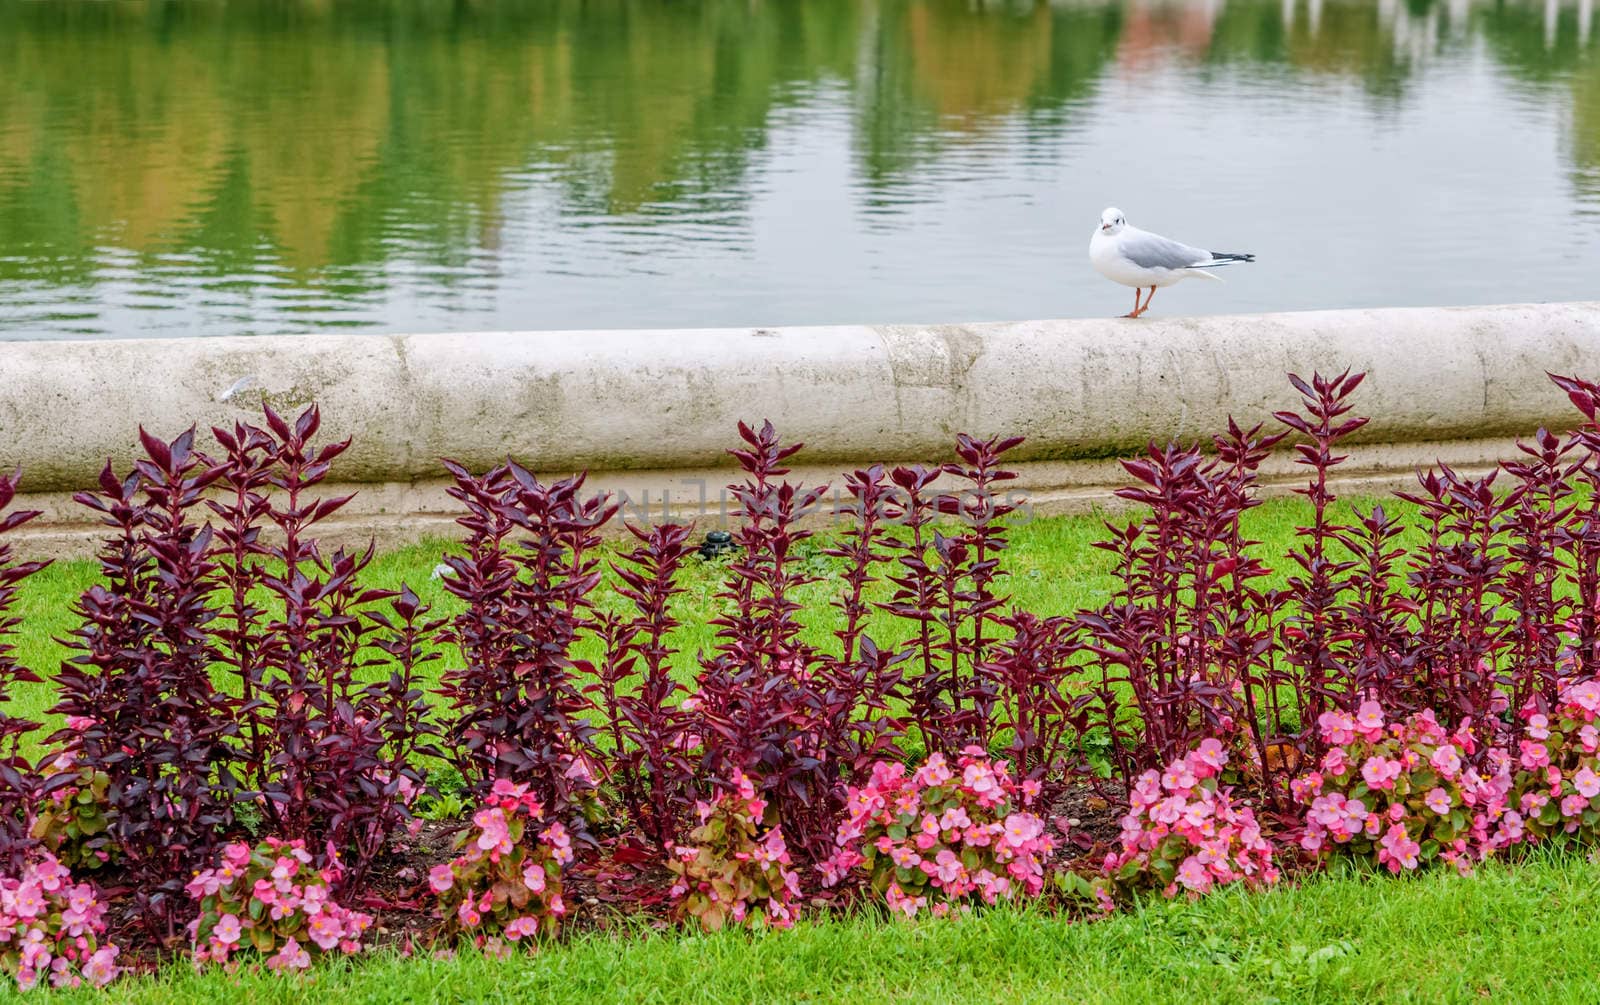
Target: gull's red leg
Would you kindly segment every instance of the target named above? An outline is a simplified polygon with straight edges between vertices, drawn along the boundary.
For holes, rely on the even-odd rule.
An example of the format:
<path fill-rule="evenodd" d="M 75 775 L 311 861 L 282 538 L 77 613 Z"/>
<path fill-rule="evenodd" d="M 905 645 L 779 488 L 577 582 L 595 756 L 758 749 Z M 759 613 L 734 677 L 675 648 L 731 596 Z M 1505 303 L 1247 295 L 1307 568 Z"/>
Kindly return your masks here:
<path fill-rule="evenodd" d="M 1132 317 L 1139 317 L 1148 310 L 1149 304 L 1153 297 L 1156 287 L 1153 286 L 1149 288 L 1148 294 L 1142 307 L 1137 307 Z M 1136 288 L 1136 303 L 1139 296 L 1139 292 Z"/>
<path fill-rule="evenodd" d="M 1139 314 L 1140 288 L 1135 287 L 1135 306 L 1134 310 L 1121 316 L 1127 318 L 1137 318 Z"/>

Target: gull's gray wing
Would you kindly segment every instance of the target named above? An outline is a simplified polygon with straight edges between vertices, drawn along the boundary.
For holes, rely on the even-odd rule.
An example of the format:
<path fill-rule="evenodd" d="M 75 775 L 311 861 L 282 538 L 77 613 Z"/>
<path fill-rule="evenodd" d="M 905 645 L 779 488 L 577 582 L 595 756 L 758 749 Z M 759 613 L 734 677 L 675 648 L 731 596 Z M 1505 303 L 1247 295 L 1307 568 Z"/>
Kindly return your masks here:
<path fill-rule="evenodd" d="M 1152 233 L 1140 231 L 1125 234 L 1119 245 L 1122 254 L 1133 263 L 1143 268 L 1185 269 L 1200 263 L 1209 262 L 1212 257 L 1210 252 L 1189 246 Z"/>

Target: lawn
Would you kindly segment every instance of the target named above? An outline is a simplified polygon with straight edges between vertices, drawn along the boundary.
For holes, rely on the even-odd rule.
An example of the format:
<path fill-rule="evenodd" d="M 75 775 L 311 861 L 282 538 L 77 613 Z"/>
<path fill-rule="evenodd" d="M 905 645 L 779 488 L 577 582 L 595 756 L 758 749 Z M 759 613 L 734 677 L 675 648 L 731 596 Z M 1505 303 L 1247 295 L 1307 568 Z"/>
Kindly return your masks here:
<path fill-rule="evenodd" d="M 455 959 L 403 958 L 383 953 L 356 964 L 320 967 L 304 978 L 196 973 L 177 963 L 157 975 L 124 979 L 103 992 L 35 995 L 50 1001 L 171 1003 L 336 1001 L 346 1005 L 368 1002 L 712 1003 L 717 1002 L 1177 1002 L 1594 1001 L 1600 998 L 1600 974 L 1591 963 L 1600 950 L 1600 868 L 1583 858 L 1545 851 L 1515 866 L 1490 862 L 1465 879 L 1446 869 L 1397 879 L 1338 867 L 1296 886 L 1252 894 L 1228 888 L 1196 902 L 1148 899 L 1104 921 L 1073 922 L 1025 910 L 995 909 L 950 921 L 891 922 L 865 917 L 803 923 L 792 931 L 771 933 L 588 935 L 530 956 L 500 960 L 464 953 Z"/>

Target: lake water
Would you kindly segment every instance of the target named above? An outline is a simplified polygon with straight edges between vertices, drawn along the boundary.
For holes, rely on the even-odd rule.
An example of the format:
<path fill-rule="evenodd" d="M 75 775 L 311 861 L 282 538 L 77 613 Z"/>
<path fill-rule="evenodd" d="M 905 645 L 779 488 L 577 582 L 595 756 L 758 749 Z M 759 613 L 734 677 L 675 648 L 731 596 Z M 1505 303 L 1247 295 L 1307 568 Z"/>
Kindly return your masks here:
<path fill-rule="evenodd" d="M 951 321 L 1110 315 L 1129 310 L 1130 293 L 1093 273 L 1085 249 L 1101 208 L 1114 203 L 1135 224 L 1203 246 L 1258 254 L 1223 285 L 1192 282 L 1159 293 L 1152 315 L 1600 298 L 1600 29 L 1593 0 L 1211 0 L 1207 2 L 984 2 L 980 0 L 670 0 L 102 2 L 0 0 L 0 338 L 99 337 Z"/>

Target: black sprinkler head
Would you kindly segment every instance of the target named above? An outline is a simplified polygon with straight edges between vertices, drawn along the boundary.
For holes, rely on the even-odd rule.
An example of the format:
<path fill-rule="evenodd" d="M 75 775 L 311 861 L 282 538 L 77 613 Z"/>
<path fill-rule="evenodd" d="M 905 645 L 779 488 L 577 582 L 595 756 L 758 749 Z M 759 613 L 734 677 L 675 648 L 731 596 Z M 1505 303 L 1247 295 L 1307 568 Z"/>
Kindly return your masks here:
<path fill-rule="evenodd" d="M 709 560 L 734 551 L 736 547 L 730 532 L 722 530 L 714 530 L 707 533 L 699 549 L 699 555 L 704 559 Z"/>

